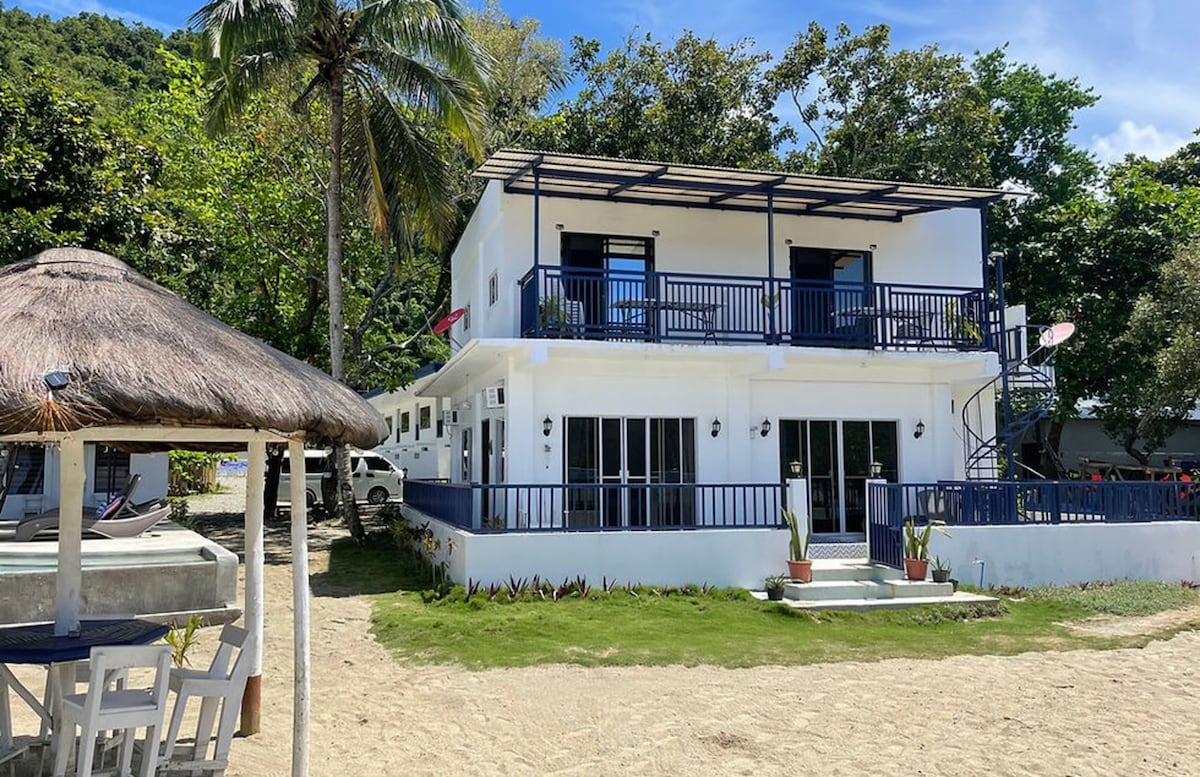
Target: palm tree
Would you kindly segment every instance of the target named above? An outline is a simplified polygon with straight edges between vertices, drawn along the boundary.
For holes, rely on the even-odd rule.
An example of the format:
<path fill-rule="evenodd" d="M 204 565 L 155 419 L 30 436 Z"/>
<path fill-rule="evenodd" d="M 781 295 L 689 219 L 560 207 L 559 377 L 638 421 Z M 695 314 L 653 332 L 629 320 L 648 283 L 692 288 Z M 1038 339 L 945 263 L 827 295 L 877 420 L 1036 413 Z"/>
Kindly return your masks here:
<path fill-rule="evenodd" d="M 330 356 L 331 375 L 345 381 L 342 269 L 343 174 L 381 241 L 418 231 L 431 243 L 444 236 L 453 222 L 454 177 L 445 155 L 447 139 L 461 145 L 476 158 L 482 153 L 486 56 L 465 31 L 460 0 L 209 0 L 193 16 L 191 22 L 208 36 L 216 66 L 208 117 L 210 132 L 225 130 L 256 91 L 281 83 L 299 71 L 309 76 L 292 107 L 305 111 L 315 98 L 326 101 L 329 119 L 329 168 L 325 194 Z M 362 535 L 350 486 L 349 457 L 344 449 L 338 452 L 338 492 L 341 511 L 356 538 Z"/>

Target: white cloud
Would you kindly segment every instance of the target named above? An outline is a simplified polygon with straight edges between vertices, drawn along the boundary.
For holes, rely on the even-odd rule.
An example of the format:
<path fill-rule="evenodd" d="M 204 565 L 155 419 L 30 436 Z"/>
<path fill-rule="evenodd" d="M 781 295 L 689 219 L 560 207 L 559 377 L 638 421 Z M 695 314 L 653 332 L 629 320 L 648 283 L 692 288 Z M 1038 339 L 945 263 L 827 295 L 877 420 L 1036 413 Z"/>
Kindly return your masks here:
<path fill-rule="evenodd" d="M 1104 136 L 1092 136 L 1092 149 L 1102 162 L 1108 163 L 1120 161 L 1127 154 L 1135 154 L 1158 160 L 1170 155 L 1186 144 L 1189 139 L 1168 130 L 1160 130 L 1154 124 L 1139 125 L 1129 120 L 1123 120 L 1117 130 Z"/>

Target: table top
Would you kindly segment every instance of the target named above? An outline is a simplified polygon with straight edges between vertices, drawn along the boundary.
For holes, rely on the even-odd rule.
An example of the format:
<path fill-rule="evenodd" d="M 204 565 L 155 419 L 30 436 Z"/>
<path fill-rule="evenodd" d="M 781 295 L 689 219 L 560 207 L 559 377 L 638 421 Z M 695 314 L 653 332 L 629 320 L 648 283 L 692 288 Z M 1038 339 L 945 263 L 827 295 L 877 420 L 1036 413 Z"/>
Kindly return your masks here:
<path fill-rule="evenodd" d="M 46 664 L 87 659 L 92 647 L 112 645 L 138 645 L 151 643 L 165 636 L 169 631 L 168 626 L 136 619 L 113 620 L 81 620 L 79 636 L 54 636 L 54 623 L 0 628 L 0 662 L 18 664 Z"/>
<path fill-rule="evenodd" d="M 867 318 L 876 317 L 882 315 L 897 319 L 918 319 L 933 315 L 924 311 L 902 308 L 889 309 L 882 312 L 874 307 L 867 306 L 835 310 L 830 314 L 836 316 L 840 315 L 852 317 Z"/>
<path fill-rule="evenodd" d="M 651 298 L 630 298 L 613 302 L 611 307 L 619 309 L 660 310 L 706 313 L 712 312 L 722 307 L 722 303 L 716 302 L 669 300 L 659 300 Z"/>

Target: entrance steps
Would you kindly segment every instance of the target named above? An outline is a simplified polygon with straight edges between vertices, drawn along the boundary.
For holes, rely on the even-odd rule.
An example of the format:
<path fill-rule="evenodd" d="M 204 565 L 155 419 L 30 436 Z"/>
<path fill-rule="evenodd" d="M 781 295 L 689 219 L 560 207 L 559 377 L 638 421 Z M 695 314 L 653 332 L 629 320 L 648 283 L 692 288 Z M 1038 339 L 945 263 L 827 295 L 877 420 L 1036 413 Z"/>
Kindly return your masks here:
<path fill-rule="evenodd" d="M 870 562 L 866 559 L 818 559 L 813 561 L 813 580 L 809 583 L 790 582 L 784 586 L 784 602 L 795 607 L 809 609 L 871 609 L 929 604 L 991 602 L 994 598 L 954 590 L 953 584 L 905 580 L 903 571 Z"/>

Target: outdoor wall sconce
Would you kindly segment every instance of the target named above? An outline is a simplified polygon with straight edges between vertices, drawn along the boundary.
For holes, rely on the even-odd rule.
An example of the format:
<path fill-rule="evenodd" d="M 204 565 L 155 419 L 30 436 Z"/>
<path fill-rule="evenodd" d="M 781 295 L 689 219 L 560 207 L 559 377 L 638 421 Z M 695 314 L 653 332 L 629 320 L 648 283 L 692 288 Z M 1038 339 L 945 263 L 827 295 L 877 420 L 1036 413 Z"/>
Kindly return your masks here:
<path fill-rule="evenodd" d="M 912 436 L 916 439 L 920 439 L 924 434 L 926 428 L 922 420 L 918 420 Z"/>
<path fill-rule="evenodd" d="M 882 464 L 877 461 L 872 461 L 870 465 L 870 473 L 872 479 L 880 479 L 882 472 Z"/>
<path fill-rule="evenodd" d="M 761 437 L 766 437 L 769 435 L 771 428 L 771 423 L 769 419 L 765 418 L 761 424 L 760 423 L 759 432 Z"/>
<path fill-rule="evenodd" d="M 793 244 L 793 240 L 790 238 L 786 238 L 784 242 L 786 243 L 784 244 L 789 246 Z"/>
<path fill-rule="evenodd" d="M 654 229 L 650 232 L 653 237 L 659 237 L 661 233 L 659 229 Z"/>
<path fill-rule="evenodd" d="M 544 419 L 542 423 L 542 427 L 543 435 L 547 437 L 551 434 L 553 427 L 553 420 L 547 415 Z"/>
<path fill-rule="evenodd" d="M 715 438 L 719 436 L 721 429 L 721 423 L 719 418 L 715 418 L 712 422 L 710 432 L 712 437 Z"/>
<path fill-rule="evenodd" d="M 557 231 L 562 231 L 564 228 L 564 224 L 560 223 L 556 223 L 554 226 Z"/>
<path fill-rule="evenodd" d="M 789 464 L 790 471 L 793 477 L 799 478 L 803 476 L 803 463 L 800 461 L 791 461 Z"/>

